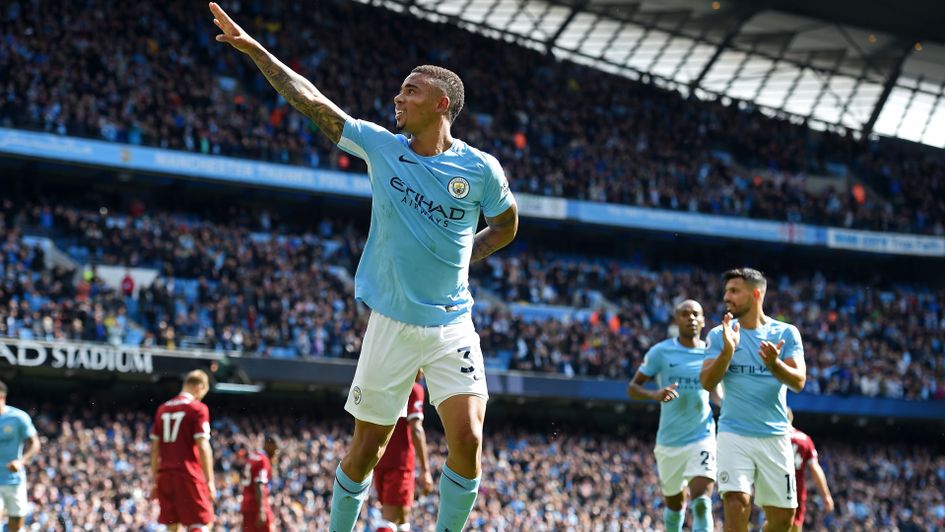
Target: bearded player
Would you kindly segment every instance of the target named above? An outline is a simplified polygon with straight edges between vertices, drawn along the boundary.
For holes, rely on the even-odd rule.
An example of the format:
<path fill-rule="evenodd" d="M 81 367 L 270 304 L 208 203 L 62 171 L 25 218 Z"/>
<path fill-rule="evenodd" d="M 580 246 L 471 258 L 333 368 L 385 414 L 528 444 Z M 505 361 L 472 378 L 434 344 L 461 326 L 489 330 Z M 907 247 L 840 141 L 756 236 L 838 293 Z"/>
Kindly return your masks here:
<path fill-rule="evenodd" d="M 724 301 L 727 311 L 722 324 L 714 328 L 707 337 L 707 357 L 700 376 L 704 389 L 711 390 L 722 383 L 725 396 L 721 409 L 717 437 L 719 489 L 723 496 L 724 531 L 747 532 L 751 511 L 752 492 L 756 503 L 764 508 L 766 519 L 765 532 L 787 532 L 792 525 L 797 501 L 794 462 L 790 439 L 790 425 L 787 414 L 786 391 L 788 387 L 798 393 L 806 383 L 806 369 L 800 332 L 793 325 L 773 319 L 764 313 L 763 306 L 768 284 L 761 272 L 748 268 L 729 270 L 724 275 Z"/>

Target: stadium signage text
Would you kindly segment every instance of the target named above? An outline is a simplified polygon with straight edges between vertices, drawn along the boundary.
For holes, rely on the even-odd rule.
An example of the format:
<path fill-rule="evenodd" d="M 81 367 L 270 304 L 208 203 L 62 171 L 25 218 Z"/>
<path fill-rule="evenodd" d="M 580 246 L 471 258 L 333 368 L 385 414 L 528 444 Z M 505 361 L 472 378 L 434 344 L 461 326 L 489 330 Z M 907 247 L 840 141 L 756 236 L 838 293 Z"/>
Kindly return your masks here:
<path fill-rule="evenodd" d="M 150 374 L 154 371 L 152 353 L 133 347 L 116 347 L 104 344 L 52 343 L 10 339 L 1 339 L 0 344 L 0 360 L 19 367 L 35 367 L 46 366 L 57 369 L 104 371 L 123 373 L 135 373 Z"/>
<path fill-rule="evenodd" d="M 945 237 L 875 232 L 715 215 L 557 198 L 520 193 L 516 196 L 522 216 L 559 220 L 568 220 L 588 224 L 739 239 L 807 245 L 874 253 L 935 257 L 945 257 Z M 4 128 L 0 128 L 0 154 L 5 154 L 112 168 L 118 168 L 268 187 L 276 187 L 364 198 L 371 198 L 371 186 L 367 175 L 244 160 L 235 158 L 173 151 Z M 415 198 L 411 206 L 431 219 L 447 224 L 459 214 L 434 205 Z M 397 177 L 399 182 L 390 185 L 403 193 L 412 189 Z"/>

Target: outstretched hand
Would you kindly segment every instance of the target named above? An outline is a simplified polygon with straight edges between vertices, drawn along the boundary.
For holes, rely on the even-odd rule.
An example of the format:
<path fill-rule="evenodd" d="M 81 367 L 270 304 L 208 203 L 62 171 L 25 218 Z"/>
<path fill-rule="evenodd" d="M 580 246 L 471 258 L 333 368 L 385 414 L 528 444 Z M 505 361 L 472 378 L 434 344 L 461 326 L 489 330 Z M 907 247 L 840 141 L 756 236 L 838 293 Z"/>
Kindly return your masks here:
<path fill-rule="evenodd" d="M 228 43 L 238 50 L 247 54 L 260 46 L 253 38 L 231 19 L 229 15 L 215 2 L 210 2 L 209 8 L 214 17 L 213 23 L 223 31 L 223 33 L 215 37 L 218 42 Z"/>
<path fill-rule="evenodd" d="M 734 350 L 740 342 L 740 328 L 738 323 L 731 324 L 733 317 L 731 313 L 726 313 L 722 320 L 723 329 L 722 334 L 724 346 L 734 352 Z"/>

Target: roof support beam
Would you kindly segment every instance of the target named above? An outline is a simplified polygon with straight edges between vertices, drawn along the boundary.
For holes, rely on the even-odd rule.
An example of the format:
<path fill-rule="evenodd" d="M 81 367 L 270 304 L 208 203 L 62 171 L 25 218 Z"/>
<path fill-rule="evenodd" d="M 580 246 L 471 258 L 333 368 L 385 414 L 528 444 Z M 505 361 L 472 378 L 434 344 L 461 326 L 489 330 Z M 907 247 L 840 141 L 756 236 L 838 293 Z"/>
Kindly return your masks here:
<path fill-rule="evenodd" d="M 864 140 L 870 135 L 876 122 L 892 91 L 901 73 L 904 64 L 914 47 L 914 43 L 909 42 L 899 55 L 891 69 L 884 83 L 882 92 L 876 102 L 871 113 L 870 117 L 864 126 L 862 132 Z"/>
<path fill-rule="evenodd" d="M 722 41 L 716 48 L 709 60 L 705 64 L 700 72 L 690 83 L 689 88 L 691 92 L 700 86 L 705 77 L 725 50 L 729 48 L 745 23 L 761 9 L 750 9 L 740 14 L 732 24 Z"/>
<path fill-rule="evenodd" d="M 579 13 L 588 5 L 590 0 L 580 0 L 574 4 L 569 14 L 566 18 L 560 25 L 553 35 L 545 43 L 547 53 L 551 53 L 557 41 L 565 30 Z"/>

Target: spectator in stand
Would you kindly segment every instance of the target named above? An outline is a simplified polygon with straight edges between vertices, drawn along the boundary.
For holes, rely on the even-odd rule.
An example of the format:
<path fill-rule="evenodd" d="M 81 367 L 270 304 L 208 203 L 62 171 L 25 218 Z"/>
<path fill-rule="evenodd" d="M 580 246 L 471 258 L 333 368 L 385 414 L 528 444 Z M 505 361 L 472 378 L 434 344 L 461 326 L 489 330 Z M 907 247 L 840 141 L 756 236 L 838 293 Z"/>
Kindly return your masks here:
<path fill-rule="evenodd" d="M 817 132 L 783 118 L 772 118 L 745 102 L 704 101 L 566 61 L 529 49 L 356 2 L 329 3 L 316 12 L 287 1 L 227 5 L 240 20 L 252 21 L 247 29 L 305 77 L 316 76 L 326 93 L 340 95 L 339 105 L 379 124 L 391 124 L 391 103 L 376 96 L 397 85 L 406 66 L 427 63 L 432 59 L 400 37 L 407 26 L 414 41 L 449 43 L 431 54 L 435 62 L 462 72 L 468 86 L 484 87 L 455 129 L 471 144 L 486 144 L 507 165 L 513 190 L 543 195 L 689 211 L 887 231 L 945 235 L 945 166 L 938 156 L 901 142 L 873 141 L 865 144 L 851 134 Z M 49 6 L 14 1 L 0 17 L 0 125 L 213 155 L 225 155 L 358 172 L 366 168 L 319 138 L 310 124 L 270 90 L 251 66 L 211 43 L 214 28 L 201 23 L 203 6 L 178 0 L 140 3 L 129 9 L 121 25 L 104 15 L 110 7 L 102 0 L 80 4 L 65 3 Z M 846 176 L 816 193 L 806 185 L 807 174 L 827 174 L 830 163 L 839 163 L 864 183 L 847 184 Z M 350 29 L 344 42 L 322 38 L 338 26 Z M 351 83 L 364 70 L 376 73 L 369 81 Z M 449 40 L 438 39 L 449 30 Z"/>
<path fill-rule="evenodd" d="M 662 510 L 649 437 L 588 432 L 576 427 L 550 433 L 531 432 L 518 426 L 496 424 L 482 454 L 487 477 L 470 520 L 470 531 L 568 530 L 656 529 Z M 148 499 L 149 414 L 144 410 L 95 405 L 79 397 L 66 403 L 23 404 L 41 435 L 43 450 L 29 466 L 30 499 L 35 505 L 26 525 L 40 530 L 75 529 L 156 532 L 157 507 Z M 217 530 L 240 530 L 241 475 L 250 452 L 258 447 L 260 434 L 277 432 L 282 435 L 278 461 L 273 466 L 270 500 L 275 519 L 274 530 L 317 530 L 326 522 L 334 462 L 345 445 L 345 427 L 342 422 L 281 414 L 253 415 L 240 408 L 214 408 L 213 445 L 217 468 Z M 821 464 L 830 480 L 837 511 L 828 515 L 819 496 L 808 500 L 806 527 L 810 529 L 889 530 L 934 530 L 945 525 L 945 456 L 931 448 L 910 444 L 848 443 L 817 436 Z M 437 502 L 435 494 L 418 504 L 414 529 L 430 530 Z M 435 472 L 445 456 L 445 442 L 441 433 L 427 430 L 431 461 Z M 379 517 L 377 504 L 368 510 Z"/>

